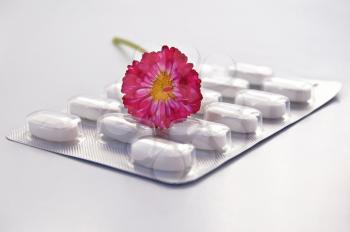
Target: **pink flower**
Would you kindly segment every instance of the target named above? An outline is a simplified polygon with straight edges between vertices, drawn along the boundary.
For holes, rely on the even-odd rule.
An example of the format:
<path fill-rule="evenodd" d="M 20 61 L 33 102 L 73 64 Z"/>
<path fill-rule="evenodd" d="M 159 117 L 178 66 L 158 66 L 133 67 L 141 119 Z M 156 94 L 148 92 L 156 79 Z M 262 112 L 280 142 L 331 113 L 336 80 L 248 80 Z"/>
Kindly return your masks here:
<path fill-rule="evenodd" d="M 134 61 L 128 68 L 124 77 L 122 86 L 123 102 L 129 113 L 144 123 L 159 128 L 169 128 L 174 121 L 180 121 L 190 115 L 197 112 L 200 108 L 202 97 L 200 90 L 200 85 L 201 81 L 198 77 L 198 73 L 193 69 L 193 63 L 188 63 L 187 57 L 176 48 L 173 47 L 163 46 L 161 51 L 157 52 L 151 52 L 143 54 L 141 61 Z"/>

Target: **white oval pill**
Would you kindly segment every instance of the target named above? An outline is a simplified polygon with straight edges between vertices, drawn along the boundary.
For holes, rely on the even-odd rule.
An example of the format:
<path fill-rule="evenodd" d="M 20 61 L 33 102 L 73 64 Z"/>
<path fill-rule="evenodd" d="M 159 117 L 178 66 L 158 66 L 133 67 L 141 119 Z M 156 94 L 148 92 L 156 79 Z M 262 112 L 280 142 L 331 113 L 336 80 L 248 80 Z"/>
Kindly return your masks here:
<path fill-rule="evenodd" d="M 256 90 L 243 90 L 238 93 L 235 99 L 235 103 L 241 105 L 248 106 L 259 110 L 262 114 L 263 118 L 272 118 L 270 119 L 282 118 L 285 114 L 289 112 L 289 99 L 285 96 L 268 92 Z"/>
<path fill-rule="evenodd" d="M 247 89 L 249 87 L 249 83 L 245 80 L 241 79 L 233 78 L 226 76 L 218 76 L 214 78 L 203 78 L 202 81 L 202 87 L 207 88 L 221 93 L 223 97 L 232 98 L 234 98 L 237 93 L 238 92 L 243 89 Z"/>
<path fill-rule="evenodd" d="M 260 112 L 256 109 L 244 106 L 233 104 L 221 102 L 216 102 L 218 103 L 213 103 L 208 106 L 205 111 L 204 119 L 206 120 L 224 124 L 229 127 L 232 131 L 242 133 L 252 133 L 256 132 L 259 127 L 261 127 L 262 117 Z"/>
<path fill-rule="evenodd" d="M 131 151 L 130 155 L 133 162 L 138 165 L 156 170 L 164 171 L 177 172 L 181 172 L 185 171 L 191 167 L 193 162 L 193 154 L 195 150 L 193 146 L 189 144 L 182 144 L 167 140 L 153 137 L 149 137 L 147 138 L 143 138 L 138 140 L 131 145 Z"/>
<path fill-rule="evenodd" d="M 26 118 L 27 128 L 31 135 L 46 140 L 56 142 L 70 142 L 75 140 L 80 136 L 81 121 L 79 117 L 72 115 L 60 112 L 50 111 L 42 110 L 44 111 L 38 111 L 31 114 Z"/>
<path fill-rule="evenodd" d="M 78 116 L 82 118 L 95 121 L 100 117 L 105 114 L 109 113 L 113 113 L 120 112 L 121 110 L 121 105 L 122 104 L 117 101 L 110 99 L 97 98 L 91 97 L 79 96 L 72 99 L 68 102 L 68 109 L 70 113 Z"/>
<path fill-rule="evenodd" d="M 204 110 L 206 106 L 214 102 L 218 102 L 221 101 L 223 96 L 222 95 L 220 92 L 208 89 L 202 88 L 201 87 L 201 91 L 203 98 L 201 102 L 201 106 L 199 111 L 196 113 L 200 114 L 204 114 Z"/>
<path fill-rule="evenodd" d="M 118 113 L 112 114 L 107 114 L 98 119 L 97 125 L 97 129 L 98 133 L 101 137 L 106 137 L 120 141 L 126 143 L 131 143 L 143 137 L 149 136 L 153 136 L 153 129 L 149 127 L 138 122 L 129 116 L 124 114 Z"/>
<path fill-rule="evenodd" d="M 222 151 L 227 149 L 230 145 L 231 140 L 230 135 L 230 129 L 226 126 L 222 124 L 207 121 L 198 119 L 189 118 L 184 121 L 173 124 L 166 132 L 170 139 L 178 142 L 185 143 L 189 143 L 195 146 L 196 148 L 204 150 L 215 150 Z"/>
<path fill-rule="evenodd" d="M 232 76 L 237 78 L 241 78 L 247 80 L 250 84 L 255 85 L 260 85 L 262 84 L 264 80 L 273 76 L 273 72 L 271 68 L 264 66 L 260 66 L 249 64 L 239 62 L 234 65 L 230 66 L 228 69 L 228 73 Z"/>
<path fill-rule="evenodd" d="M 121 82 L 116 82 L 118 83 L 114 83 L 107 86 L 106 89 L 105 88 L 107 98 L 115 99 L 121 102 L 123 102 L 122 98 L 124 94 L 121 92 L 122 84 Z"/>
<path fill-rule="evenodd" d="M 207 78 L 212 77 L 218 75 L 227 75 L 227 70 L 223 67 L 218 65 L 212 64 L 201 64 L 199 68 L 199 75 L 201 78 L 203 77 Z"/>
<path fill-rule="evenodd" d="M 312 92 L 312 84 L 305 81 L 280 78 L 276 78 L 274 77 L 264 81 L 263 85 L 263 89 L 266 91 L 275 93 L 280 94 L 286 96 L 290 99 L 291 102 L 306 102 L 311 98 Z"/>

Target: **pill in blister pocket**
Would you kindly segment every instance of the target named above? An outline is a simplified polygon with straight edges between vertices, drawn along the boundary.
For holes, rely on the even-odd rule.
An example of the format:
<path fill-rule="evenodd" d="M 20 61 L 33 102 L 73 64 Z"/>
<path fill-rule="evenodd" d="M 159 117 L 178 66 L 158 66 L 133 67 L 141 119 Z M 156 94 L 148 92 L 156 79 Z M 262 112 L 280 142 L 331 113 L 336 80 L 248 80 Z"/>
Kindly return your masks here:
<path fill-rule="evenodd" d="M 282 118 L 285 114 L 289 113 L 289 105 L 290 105 L 288 97 L 281 95 L 263 91 L 248 89 L 250 90 L 243 90 L 238 93 L 235 99 L 235 103 L 241 105 L 248 106 L 259 110 L 262 114 L 263 118 L 272 118 L 270 119 Z"/>
<path fill-rule="evenodd" d="M 291 102 L 306 102 L 311 98 L 312 92 L 312 84 L 305 81 L 298 80 L 294 80 L 279 78 L 271 78 L 263 82 L 263 89 L 266 91 L 275 93 L 280 94 L 286 96 L 290 99 Z"/>
<path fill-rule="evenodd" d="M 109 99 L 89 97 L 81 96 L 79 96 L 72 99 L 68 102 L 68 109 L 70 113 L 78 116 L 82 118 L 95 121 L 100 117 L 105 114 L 109 113 L 113 113 L 120 112 L 121 110 L 121 103 L 115 100 Z"/>
<path fill-rule="evenodd" d="M 202 86 L 209 89 L 220 92 L 221 93 L 223 97 L 232 98 L 234 98 L 238 91 L 248 88 L 249 84 L 246 80 L 234 78 L 227 77 L 227 76 L 222 77 L 218 75 L 215 79 L 214 77 L 208 78 L 203 78 L 202 81 Z"/>
<path fill-rule="evenodd" d="M 115 99 L 120 101 L 121 103 L 122 101 L 123 93 L 121 92 L 122 84 L 121 82 L 116 82 L 118 83 L 114 83 L 107 86 L 105 91 L 106 91 L 107 98 Z"/>
<path fill-rule="evenodd" d="M 271 68 L 264 66 L 260 66 L 238 62 L 234 65 L 230 66 L 228 69 L 228 73 L 232 76 L 237 78 L 241 78 L 247 80 L 250 84 L 255 85 L 260 85 L 262 84 L 264 80 L 273 76 L 273 72 Z"/>
<path fill-rule="evenodd" d="M 201 64 L 199 68 L 199 75 L 200 77 L 204 77 L 206 78 L 211 77 L 217 75 L 227 75 L 227 70 L 223 67 L 217 65 L 205 64 Z"/>
<path fill-rule="evenodd" d="M 133 162 L 138 165 L 156 170 L 165 171 L 178 172 L 182 172 L 188 169 L 192 166 L 194 153 L 195 149 L 194 149 L 193 145 L 187 144 L 183 144 L 163 139 L 151 137 L 143 138 L 138 140 L 131 145 L 131 150 L 130 155 Z"/>
<path fill-rule="evenodd" d="M 31 114 L 26 118 L 27 129 L 30 133 L 32 135 L 41 139 L 54 142 L 70 142 L 75 140 L 79 137 L 81 128 L 81 121 L 79 117 L 72 115 L 60 112 L 50 111 L 42 110 L 44 111 L 38 111 Z"/>
<path fill-rule="evenodd" d="M 203 98 L 201 102 L 201 106 L 199 111 L 196 113 L 203 114 L 204 114 L 204 110 L 206 106 L 214 102 L 218 102 L 221 101 L 223 96 L 222 95 L 220 92 L 208 89 L 202 88 L 201 87 L 201 91 Z"/>
<path fill-rule="evenodd" d="M 230 133 L 230 129 L 226 126 L 222 124 L 207 121 L 193 118 L 189 118 L 182 122 L 174 123 L 166 132 L 170 139 L 178 142 L 185 143 L 189 143 L 193 145 L 198 149 L 207 150 L 215 150 L 222 151 L 229 147 L 231 140 Z"/>
<path fill-rule="evenodd" d="M 135 141 L 140 138 L 153 135 L 153 129 L 145 125 L 139 123 L 130 116 L 120 113 L 115 113 L 111 114 L 107 114 L 98 119 L 97 126 L 97 131 L 100 136 L 109 138 L 117 140 L 126 143 L 131 143 Z"/>
<path fill-rule="evenodd" d="M 205 112 L 204 119 L 206 120 L 224 124 L 229 127 L 232 131 L 242 133 L 255 133 L 260 126 L 261 128 L 262 118 L 260 111 L 256 109 L 244 106 L 233 104 L 221 102 L 216 102 L 218 103 L 213 103 L 206 107 Z"/>

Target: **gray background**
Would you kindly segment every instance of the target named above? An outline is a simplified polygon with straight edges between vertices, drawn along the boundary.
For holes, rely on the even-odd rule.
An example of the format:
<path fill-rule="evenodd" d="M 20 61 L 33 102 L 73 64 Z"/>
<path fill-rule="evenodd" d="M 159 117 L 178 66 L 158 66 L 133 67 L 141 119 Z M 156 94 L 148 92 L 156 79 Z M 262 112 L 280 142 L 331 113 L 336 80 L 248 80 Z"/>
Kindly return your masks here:
<path fill-rule="evenodd" d="M 349 85 L 350 67 L 350 4 L 348 0 L 328 1 L 320 0 L 258 1 L 174 1 L 106 1 L 0 0 L 0 101 L 2 107 L 0 117 L 0 231 L 167 231 L 318 231 L 350 232 L 350 151 L 349 147 L 350 129 L 349 125 L 350 107 Z M 129 59 L 112 46 L 110 40 L 116 34 L 144 43 L 167 43 L 171 41 L 197 47 L 203 55 L 226 52 L 241 61 L 272 66 L 278 74 L 302 75 L 311 78 L 343 81 L 344 87 L 337 99 L 314 114 L 209 176 L 194 184 L 180 187 L 167 186 L 17 144 L 7 141 L 4 137 L 13 128 L 23 125 L 25 115 L 37 109 L 64 109 L 67 98 L 82 93 L 99 94 L 105 85 L 121 78 Z"/>

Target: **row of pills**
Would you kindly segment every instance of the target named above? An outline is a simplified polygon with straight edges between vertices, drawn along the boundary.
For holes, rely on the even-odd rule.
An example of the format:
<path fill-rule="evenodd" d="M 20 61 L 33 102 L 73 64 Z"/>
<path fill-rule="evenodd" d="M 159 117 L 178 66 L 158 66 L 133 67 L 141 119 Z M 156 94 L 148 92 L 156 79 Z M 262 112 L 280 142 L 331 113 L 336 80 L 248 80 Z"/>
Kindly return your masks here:
<path fill-rule="evenodd" d="M 252 65 L 243 63 L 237 63 L 234 65 L 226 68 L 213 65 L 203 64 L 200 68 L 200 74 L 202 81 L 204 87 L 221 92 L 224 97 L 234 98 L 239 90 L 255 87 L 265 91 L 283 95 L 284 96 L 288 97 L 291 102 L 308 102 L 312 96 L 312 84 L 301 80 L 291 80 L 284 78 L 274 77 L 272 71 L 269 67 Z"/>

